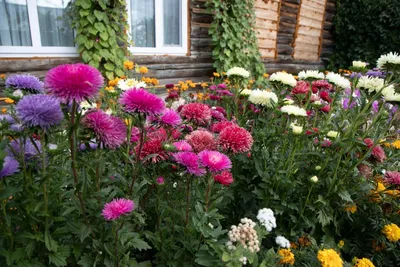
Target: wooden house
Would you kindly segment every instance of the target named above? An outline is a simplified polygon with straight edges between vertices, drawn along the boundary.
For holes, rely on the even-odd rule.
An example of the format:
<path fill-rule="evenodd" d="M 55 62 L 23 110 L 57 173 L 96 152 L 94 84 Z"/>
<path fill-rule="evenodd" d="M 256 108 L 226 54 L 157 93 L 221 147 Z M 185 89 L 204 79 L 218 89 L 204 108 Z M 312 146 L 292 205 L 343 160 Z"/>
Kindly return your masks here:
<path fill-rule="evenodd" d="M 176 82 L 180 80 L 207 81 L 213 70 L 211 39 L 208 30 L 213 19 L 212 15 L 208 14 L 205 7 L 206 0 L 127 0 L 131 36 L 137 46 L 130 48 L 134 62 L 149 67 L 149 76 L 158 78 L 162 84 Z M 333 43 L 331 31 L 335 7 L 334 0 L 255 0 L 256 28 L 259 48 L 264 62 L 269 73 L 281 70 L 296 72 L 302 69 L 323 68 L 333 49 Z M 70 0 L 2 0 L 0 4 L 0 72 L 8 75 L 14 73 L 29 72 L 42 78 L 48 69 L 60 64 L 80 61 L 73 42 L 74 34 L 64 19 L 64 9 Z"/>

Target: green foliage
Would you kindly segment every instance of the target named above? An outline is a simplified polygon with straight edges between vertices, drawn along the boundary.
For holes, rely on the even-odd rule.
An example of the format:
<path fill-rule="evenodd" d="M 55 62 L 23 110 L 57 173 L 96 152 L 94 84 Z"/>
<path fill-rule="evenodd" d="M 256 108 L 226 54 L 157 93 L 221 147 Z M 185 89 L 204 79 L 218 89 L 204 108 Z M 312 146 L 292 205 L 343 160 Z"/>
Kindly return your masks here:
<path fill-rule="evenodd" d="M 213 52 L 214 66 L 218 72 L 224 72 L 231 68 L 236 66 L 244 68 L 250 71 L 251 75 L 258 79 L 260 79 L 265 71 L 265 67 L 261 60 L 261 56 L 258 48 L 258 44 L 255 31 L 254 0 L 229 0 L 227 1 L 213 0 L 207 2 L 208 11 L 213 15 L 213 21 L 209 31 L 214 48 Z"/>
<path fill-rule="evenodd" d="M 336 13 L 334 21 L 335 31 L 335 52 L 331 60 L 330 66 L 333 68 L 343 68 L 351 65 L 351 60 L 362 60 L 374 64 L 380 55 L 390 52 L 400 52 L 400 21 L 399 17 L 400 11 L 400 2 L 397 0 L 383 0 L 379 1 L 373 0 L 336 0 Z"/>
<path fill-rule="evenodd" d="M 73 26 L 76 30 L 76 43 L 83 62 L 97 68 L 110 80 L 116 77 L 124 75 L 123 63 L 126 56 L 129 56 L 128 45 L 128 35 L 127 37 L 128 26 L 127 22 L 128 16 L 126 10 L 126 1 L 112 0 L 76 0 L 70 4 L 71 12 L 73 19 Z"/>

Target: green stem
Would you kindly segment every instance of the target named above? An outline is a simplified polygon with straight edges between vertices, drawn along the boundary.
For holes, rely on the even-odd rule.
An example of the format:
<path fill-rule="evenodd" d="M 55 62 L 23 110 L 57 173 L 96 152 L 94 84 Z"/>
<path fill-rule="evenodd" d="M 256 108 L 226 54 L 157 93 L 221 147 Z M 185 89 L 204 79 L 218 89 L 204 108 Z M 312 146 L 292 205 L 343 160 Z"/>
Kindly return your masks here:
<path fill-rule="evenodd" d="M 9 220 L 7 220 L 6 204 L 6 200 L 3 200 L 2 203 L 2 207 L 4 218 L 5 223 L 7 226 L 7 232 L 10 239 L 10 250 L 8 251 L 12 251 L 14 246 L 14 238 L 12 233 L 11 222 L 11 216 Z M 0 183 L 0 190 L 2 186 L 2 183 Z"/>
<path fill-rule="evenodd" d="M 209 203 L 211 191 L 213 182 L 213 178 L 212 175 L 210 175 L 207 186 L 205 198 L 205 211 L 207 212 L 209 207 Z"/>
<path fill-rule="evenodd" d="M 186 218 L 185 222 L 187 228 L 188 225 L 189 219 L 190 201 L 190 197 L 191 189 L 190 191 L 191 179 L 189 178 L 187 179 L 186 190 Z"/>

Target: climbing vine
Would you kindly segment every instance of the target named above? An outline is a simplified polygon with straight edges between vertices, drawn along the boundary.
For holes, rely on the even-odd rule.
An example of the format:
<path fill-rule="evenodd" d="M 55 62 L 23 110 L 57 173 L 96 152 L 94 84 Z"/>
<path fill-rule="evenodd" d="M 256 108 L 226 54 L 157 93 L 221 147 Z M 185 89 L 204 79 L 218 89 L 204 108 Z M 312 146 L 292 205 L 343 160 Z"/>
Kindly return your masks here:
<path fill-rule="evenodd" d="M 78 52 L 84 62 L 97 68 L 111 81 L 115 77 L 124 75 L 123 66 L 125 57 L 130 54 L 127 48 L 129 43 L 127 34 L 128 28 L 127 19 L 128 17 L 127 12 L 123 12 L 126 8 L 126 0 L 76 0 L 70 4 L 70 12 L 73 16 L 73 27 L 76 31 L 76 43 L 78 46 Z"/>
<path fill-rule="evenodd" d="M 225 71 L 235 66 L 243 67 L 250 71 L 253 76 L 257 78 L 262 76 L 265 71 L 265 67 L 261 60 L 261 56 L 259 51 L 255 29 L 254 0 L 229 0 L 225 1 L 217 0 L 211 0 L 207 2 L 208 12 L 212 13 L 214 19 L 208 32 L 212 38 L 213 49 L 214 67 L 220 72 Z"/>

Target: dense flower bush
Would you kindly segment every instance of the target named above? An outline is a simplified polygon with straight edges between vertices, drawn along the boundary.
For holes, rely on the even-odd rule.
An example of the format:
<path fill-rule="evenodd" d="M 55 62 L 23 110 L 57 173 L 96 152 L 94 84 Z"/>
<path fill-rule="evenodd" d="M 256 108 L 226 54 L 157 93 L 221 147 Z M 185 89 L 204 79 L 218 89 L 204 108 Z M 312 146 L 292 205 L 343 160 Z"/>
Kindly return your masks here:
<path fill-rule="evenodd" d="M 8 77 L 6 84 L 7 101 L 14 104 L 0 116 L 0 193 L 2 214 L 0 224 L 0 266 L 329 266 L 396 266 L 399 258 L 400 222 L 400 180 L 399 163 L 400 151 L 397 84 L 399 79 L 398 62 L 384 55 L 379 61 L 379 77 L 373 75 L 366 65 L 356 61 L 351 75 L 304 70 L 297 77 L 283 72 L 263 76 L 268 88 L 256 87 L 246 69 L 234 68 L 224 73 L 215 73 L 211 83 L 201 83 L 202 90 L 195 93 L 186 91 L 197 86 L 191 81 L 165 85 L 169 95 L 164 100 L 150 90 L 158 81 L 143 76 L 148 70 L 125 61 L 127 77 L 117 78 L 104 84 L 100 73 L 92 67 L 81 64 L 60 66 L 50 71 L 43 84 L 30 75 Z"/>

